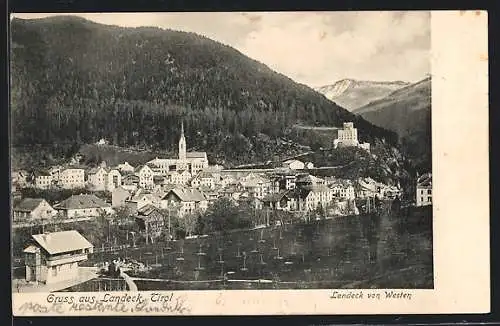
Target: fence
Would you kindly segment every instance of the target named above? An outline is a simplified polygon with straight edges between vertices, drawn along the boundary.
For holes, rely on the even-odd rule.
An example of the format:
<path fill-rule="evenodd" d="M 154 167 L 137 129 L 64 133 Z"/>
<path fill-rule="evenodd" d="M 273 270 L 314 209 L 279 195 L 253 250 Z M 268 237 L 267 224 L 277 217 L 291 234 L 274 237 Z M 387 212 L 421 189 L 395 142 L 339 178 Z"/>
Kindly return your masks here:
<path fill-rule="evenodd" d="M 121 291 L 125 291 L 129 290 L 127 285 L 124 279 L 120 278 L 96 278 L 86 282 L 76 285 L 66 289 L 62 290 L 62 292 L 98 292 Z"/>

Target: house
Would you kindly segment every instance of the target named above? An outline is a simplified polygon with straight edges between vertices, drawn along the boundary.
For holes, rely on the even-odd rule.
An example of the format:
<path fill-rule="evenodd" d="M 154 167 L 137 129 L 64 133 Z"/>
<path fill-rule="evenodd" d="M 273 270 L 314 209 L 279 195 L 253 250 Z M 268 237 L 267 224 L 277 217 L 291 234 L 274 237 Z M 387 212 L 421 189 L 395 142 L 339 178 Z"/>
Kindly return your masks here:
<path fill-rule="evenodd" d="M 94 195 L 86 195 L 83 194 L 79 195 L 73 195 L 58 204 L 54 205 L 55 209 L 63 213 L 64 217 L 68 218 L 89 217 L 97 217 L 103 214 L 110 214 L 114 213 L 114 211 L 109 204 L 101 199 Z"/>
<path fill-rule="evenodd" d="M 56 216 L 57 212 L 45 199 L 39 198 L 24 198 L 21 202 L 16 205 L 13 210 L 13 221 L 26 220 L 48 219 Z"/>
<path fill-rule="evenodd" d="M 432 176 L 430 173 L 426 173 L 418 178 L 417 180 L 416 191 L 416 206 L 423 206 L 432 205 Z"/>
<path fill-rule="evenodd" d="M 154 174 L 150 167 L 147 165 L 144 165 L 140 166 L 135 169 L 135 173 L 139 178 L 139 186 L 146 189 L 151 189 L 154 187 L 154 183 L 153 178 Z"/>
<path fill-rule="evenodd" d="M 225 187 L 231 184 L 236 182 L 236 179 L 233 177 L 228 175 L 226 176 L 221 176 L 220 178 L 216 183 L 220 186 L 224 188 Z"/>
<path fill-rule="evenodd" d="M 173 207 L 178 207 L 178 214 L 180 217 L 193 213 L 197 211 L 203 211 L 207 209 L 208 205 L 208 201 L 204 194 L 197 189 L 187 188 L 182 188 L 178 187 L 180 188 L 175 188 L 166 193 L 161 200 L 160 207 L 163 209 L 167 209 Z"/>
<path fill-rule="evenodd" d="M 108 145 L 108 141 L 106 139 L 102 138 L 97 142 L 96 141 L 96 145 Z"/>
<path fill-rule="evenodd" d="M 314 168 L 314 164 L 311 162 L 306 162 L 305 164 L 305 168 L 308 169 L 312 169 Z"/>
<path fill-rule="evenodd" d="M 274 192 L 278 192 L 281 190 L 291 190 L 295 189 L 297 177 L 293 174 L 282 174 L 274 176 L 275 190 Z"/>
<path fill-rule="evenodd" d="M 47 171 L 40 170 L 33 173 L 33 178 L 35 187 L 39 189 L 47 189 L 52 187 L 53 183 L 53 178 L 51 174 Z"/>
<path fill-rule="evenodd" d="M 140 177 L 134 174 L 127 174 L 122 177 L 122 187 L 127 190 L 130 191 L 134 191 L 138 188 L 140 183 Z"/>
<path fill-rule="evenodd" d="M 307 174 L 302 174 L 298 176 L 297 177 L 295 181 L 295 186 L 299 188 L 306 188 L 315 186 L 320 185 L 325 185 L 326 181 L 323 179 Z"/>
<path fill-rule="evenodd" d="M 51 284 L 68 280 L 77 279 L 79 274 L 79 263 L 88 260 L 88 254 L 93 253 L 93 245 L 78 232 L 74 230 L 69 231 L 65 231 L 32 235 L 29 246 L 24 251 L 25 255 L 26 281 L 31 282 L 41 282 L 47 284 Z"/>
<path fill-rule="evenodd" d="M 117 187 L 119 188 L 115 188 L 112 192 L 112 207 L 114 208 L 122 206 L 124 206 L 127 200 L 131 198 L 131 194 L 129 191 L 122 187 Z"/>
<path fill-rule="evenodd" d="M 59 175 L 58 183 L 63 189 L 67 189 L 84 188 L 85 186 L 85 170 L 78 168 L 68 168 L 61 171 Z"/>
<path fill-rule="evenodd" d="M 336 180 L 332 182 L 329 186 L 332 190 L 335 196 L 342 199 L 355 199 L 355 191 L 353 183 L 349 180 L 341 179 L 336 179 Z"/>
<path fill-rule="evenodd" d="M 122 182 L 122 177 L 120 172 L 116 169 L 109 169 L 108 172 L 106 181 L 106 185 L 105 189 L 108 191 L 111 191 L 121 186 Z"/>
<path fill-rule="evenodd" d="M 267 196 L 262 199 L 264 207 L 268 207 L 272 209 L 281 210 L 288 210 L 292 209 L 291 204 L 290 206 L 291 201 L 291 197 L 288 195 L 289 191 L 280 191 L 279 193 L 275 193 L 267 195 Z"/>
<path fill-rule="evenodd" d="M 191 181 L 191 187 L 197 188 L 199 187 L 203 187 L 211 189 L 215 188 L 216 180 L 213 174 L 209 172 L 204 171 L 200 171 Z"/>
<path fill-rule="evenodd" d="M 208 202 L 211 203 L 215 201 L 219 198 L 221 189 L 205 187 L 206 186 L 202 186 L 198 188 L 204 195 Z"/>
<path fill-rule="evenodd" d="M 175 185 L 187 185 L 191 177 L 191 175 L 188 170 L 184 169 L 179 169 L 181 170 L 173 171 L 169 172 L 167 176 L 168 183 Z"/>
<path fill-rule="evenodd" d="M 149 192 L 144 191 L 140 189 L 128 199 L 126 201 L 126 206 L 128 206 L 133 212 L 137 211 L 146 205 L 151 205 L 155 207 L 160 207 L 160 198 L 156 196 L 156 195 Z"/>
<path fill-rule="evenodd" d="M 167 178 L 163 176 L 159 176 L 155 175 L 153 178 L 154 188 L 153 186 L 153 191 L 158 192 L 162 191 L 165 187 L 167 184 Z"/>
<path fill-rule="evenodd" d="M 301 170 L 305 168 L 305 164 L 302 162 L 301 161 L 292 159 L 293 160 L 288 160 L 283 162 L 283 167 L 286 168 L 294 170 Z"/>
<path fill-rule="evenodd" d="M 314 210 L 319 206 L 325 208 L 332 203 L 333 197 L 333 191 L 324 185 L 315 185 L 310 187 L 297 189 L 297 190 L 294 194 L 294 200 L 291 200 L 289 205 L 292 209 L 302 211 L 310 211 Z"/>
<path fill-rule="evenodd" d="M 118 165 L 116 168 L 117 169 L 121 172 L 124 173 L 133 173 L 135 170 L 135 168 L 127 162 L 125 162 L 123 163 Z"/>
<path fill-rule="evenodd" d="M 146 238 L 146 243 L 154 243 L 161 236 L 164 225 L 164 217 L 157 208 L 149 204 L 146 205 L 137 210 L 136 222 L 142 235 Z"/>
<path fill-rule="evenodd" d="M 262 199 L 271 191 L 272 186 L 272 182 L 267 178 L 251 173 L 246 177 L 241 180 L 241 183 L 246 191 L 252 196 Z"/>
<path fill-rule="evenodd" d="M 384 196 L 384 190 L 387 186 L 370 178 L 359 178 L 357 184 L 358 197 L 364 198 L 365 197 L 374 197 L 383 198 Z"/>
<path fill-rule="evenodd" d="M 97 167 L 99 168 L 94 168 L 89 171 L 88 174 L 88 181 L 92 188 L 97 191 L 103 191 L 106 189 L 107 177 L 108 173 L 106 169 L 102 167 Z"/>

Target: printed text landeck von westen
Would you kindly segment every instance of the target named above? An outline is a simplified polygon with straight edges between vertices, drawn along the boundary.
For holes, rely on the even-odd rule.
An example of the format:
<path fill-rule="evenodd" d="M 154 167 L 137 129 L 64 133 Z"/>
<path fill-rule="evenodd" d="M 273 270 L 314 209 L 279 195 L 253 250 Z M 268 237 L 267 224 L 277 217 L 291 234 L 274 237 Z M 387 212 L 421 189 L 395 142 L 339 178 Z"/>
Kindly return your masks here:
<path fill-rule="evenodd" d="M 389 291 L 384 291 L 383 297 L 380 293 L 368 293 L 366 298 L 371 299 L 401 299 L 412 300 L 412 294 L 408 292 L 402 291 L 395 291 L 391 290 Z M 334 291 L 330 297 L 330 298 L 335 299 L 364 299 L 365 297 L 363 291 L 354 291 L 346 292 Z"/>

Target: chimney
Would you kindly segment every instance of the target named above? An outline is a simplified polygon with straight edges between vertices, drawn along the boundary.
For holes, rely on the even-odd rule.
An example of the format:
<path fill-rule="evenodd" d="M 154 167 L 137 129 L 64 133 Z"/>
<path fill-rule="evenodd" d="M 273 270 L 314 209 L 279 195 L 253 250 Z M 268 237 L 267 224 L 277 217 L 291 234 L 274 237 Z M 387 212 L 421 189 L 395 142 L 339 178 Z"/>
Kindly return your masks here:
<path fill-rule="evenodd" d="M 48 232 L 44 232 L 43 234 L 43 238 L 46 243 L 48 243 L 50 240 L 50 233 Z"/>

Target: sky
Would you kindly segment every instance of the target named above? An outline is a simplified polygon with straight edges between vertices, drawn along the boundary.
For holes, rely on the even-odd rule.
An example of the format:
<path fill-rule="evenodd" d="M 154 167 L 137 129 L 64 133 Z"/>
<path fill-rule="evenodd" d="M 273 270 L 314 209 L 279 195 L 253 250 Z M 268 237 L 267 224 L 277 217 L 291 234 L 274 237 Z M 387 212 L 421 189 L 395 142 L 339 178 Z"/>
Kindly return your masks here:
<path fill-rule="evenodd" d="M 197 33 L 233 47 L 246 55 L 267 65 L 272 69 L 308 86 L 315 87 L 331 84 L 345 78 L 364 80 L 417 82 L 430 73 L 430 12 L 424 11 L 401 12 L 393 11 L 382 12 L 378 11 L 366 12 L 259 12 L 237 13 L 233 12 L 209 13 L 96 13 L 74 14 L 98 23 L 128 27 L 150 26 Z M 39 18 L 61 14 L 16 13 L 13 17 L 26 18 Z"/>

